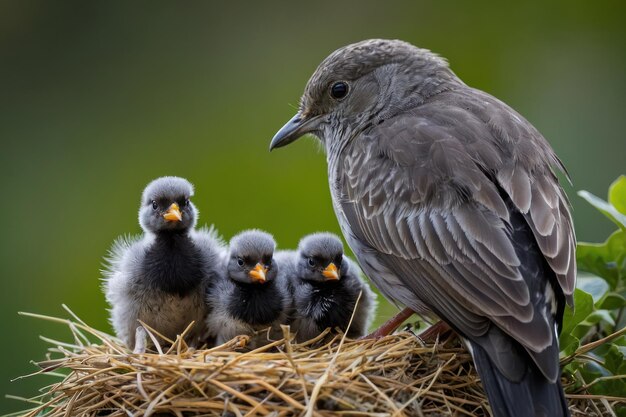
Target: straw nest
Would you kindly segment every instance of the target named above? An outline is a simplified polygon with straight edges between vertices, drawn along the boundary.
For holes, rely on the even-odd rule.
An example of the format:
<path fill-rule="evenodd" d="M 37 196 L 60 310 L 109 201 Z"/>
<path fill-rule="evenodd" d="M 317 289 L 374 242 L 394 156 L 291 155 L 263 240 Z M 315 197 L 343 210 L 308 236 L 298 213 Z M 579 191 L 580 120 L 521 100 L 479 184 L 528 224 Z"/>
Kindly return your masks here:
<path fill-rule="evenodd" d="M 288 328 L 284 328 L 284 338 L 252 351 L 240 351 L 246 340 L 242 337 L 212 349 L 189 349 L 179 337 L 166 351 L 158 345 L 155 353 L 133 354 L 116 338 L 92 328 L 74 316 L 71 320 L 28 314 L 32 316 L 68 325 L 73 335 L 73 342 L 67 343 L 43 338 L 52 344 L 47 360 L 38 363 L 42 372 L 58 376 L 61 381 L 40 390 L 44 393 L 29 400 L 35 407 L 18 415 L 30 416 L 266 416 L 490 416 L 485 395 L 468 353 L 454 336 L 427 346 L 409 332 L 403 332 L 376 340 L 348 340 L 341 336 L 332 337 L 327 334 L 303 344 L 294 344 Z M 573 384 L 563 379 L 573 416 L 591 416 L 612 415 L 615 404 L 626 399 L 599 397 L 573 390 Z"/>

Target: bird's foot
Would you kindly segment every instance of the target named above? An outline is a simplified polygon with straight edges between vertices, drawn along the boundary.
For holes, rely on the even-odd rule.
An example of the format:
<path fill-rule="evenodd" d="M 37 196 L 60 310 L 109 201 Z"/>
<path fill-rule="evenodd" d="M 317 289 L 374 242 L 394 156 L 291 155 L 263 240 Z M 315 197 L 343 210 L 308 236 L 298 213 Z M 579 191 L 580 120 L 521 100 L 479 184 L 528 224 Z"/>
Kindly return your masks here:
<path fill-rule="evenodd" d="M 439 321 L 432 325 L 416 336 L 425 343 L 433 343 L 439 339 L 440 340 L 445 336 L 449 334 L 452 330 L 448 324 L 443 321 Z"/>
<path fill-rule="evenodd" d="M 147 338 L 148 336 L 146 331 L 143 326 L 137 326 L 135 334 L 135 345 L 133 351 L 134 354 L 142 354 L 146 352 L 147 342 Z"/>
<path fill-rule="evenodd" d="M 381 326 L 370 334 L 360 337 L 359 340 L 372 339 L 377 339 L 381 338 L 390 334 L 394 331 L 405 321 L 414 314 L 414 311 L 409 308 L 405 308 L 393 317 L 386 322 Z"/>
<path fill-rule="evenodd" d="M 247 335 L 239 335 L 234 338 L 229 343 L 232 348 L 236 350 L 240 350 L 245 348 L 249 345 L 251 341 L 251 337 Z"/>

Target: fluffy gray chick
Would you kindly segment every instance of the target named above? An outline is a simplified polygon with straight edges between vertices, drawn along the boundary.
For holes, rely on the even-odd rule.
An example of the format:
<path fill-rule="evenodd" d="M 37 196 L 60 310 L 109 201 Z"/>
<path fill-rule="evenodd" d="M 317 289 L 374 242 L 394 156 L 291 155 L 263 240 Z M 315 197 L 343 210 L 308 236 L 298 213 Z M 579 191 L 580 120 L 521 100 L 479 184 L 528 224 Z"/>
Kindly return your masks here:
<path fill-rule="evenodd" d="M 175 177 L 161 177 L 149 183 L 143 192 L 139 214 L 139 222 L 145 234 L 135 237 L 121 237 L 113 244 L 104 273 L 104 289 L 111 313 L 110 320 L 118 337 L 129 347 L 144 350 L 139 346 L 146 341 L 136 340 L 135 335 L 141 321 L 173 341 L 193 320 L 195 324 L 185 340 L 192 346 L 198 346 L 206 336 L 205 318 L 208 312 L 203 295 L 206 287 L 215 277 L 223 248 L 214 231 L 207 229 L 194 230 L 198 213 L 190 199 L 193 194 L 193 186 L 186 179 Z"/>
<path fill-rule="evenodd" d="M 208 317 L 207 322 L 210 333 L 215 336 L 217 345 L 222 344 L 239 335 L 252 336 L 247 347 L 252 348 L 268 343 L 269 339 L 280 338 L 282 334 L 279 325 L 287 322 L 286 310 L 289 303 L 287 285 L 278 275 L 279 268 L 273 257 L 276 244 L 271 234 L 256 230 L 248 230 L 237 235 L 231 239 L 228 252 L 222 260 L 222 272 L 220 278 L 207 295 L 207 303 L 213 313 Z"/>
<path fill-rule="evenodd" d="M 277 259 L 283 265 L 289 264 L 288 276 L 293 294 L 294 319 L 290 329 L 297 333 L 296 340 L 301 342 L 314 338 L 327 328 L 339 328 L 347 333 L 348 337 L 355 338 L 365 335 L 373 318 L 376 308 L 376 296 L 361 277 L 359 267 L 343 254 L 343 246 L 340 239 L 332 233 L 316 233 L 304 237 L 300 242 L 297 252 L 281 254 Z M 347 328 L 354 311 L 354 316 L 351 326 Z"/>

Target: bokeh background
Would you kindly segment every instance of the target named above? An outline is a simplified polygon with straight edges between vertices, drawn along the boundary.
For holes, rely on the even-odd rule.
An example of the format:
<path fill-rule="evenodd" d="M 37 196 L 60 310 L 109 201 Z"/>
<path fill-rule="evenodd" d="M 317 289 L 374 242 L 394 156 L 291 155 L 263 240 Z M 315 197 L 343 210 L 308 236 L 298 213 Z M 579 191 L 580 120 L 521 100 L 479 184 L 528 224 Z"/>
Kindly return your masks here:
<path fill-rule="evenodd" d="M 586 189 L 604 197 L 608 184 L 626 169 L 626 59 L 625 2 L 597 1 L 458 2 L 437 0 L 396 2 L 365 1 L 267 2 L 108 2 L 4 0 L 0 3 L 0 173 L 2 204 L 0 219 L 0 338 L 0 394 L 30 396 L 51 380 L 47 377 L 8 382 L 35 369 L 28 361 L 42 359 L 46 345 L 37 338 L 39 334 L 68 340 L 69 334 L 64 327 L 16 315 L 19 310 L 66 317 L 60 305 L 64 302 L 93 327 L 110 330 L 99 280 L 102 257 L 118 234 L 139 232 L 136 216 L 141 190 L 153 178 L 164 175 L 182 175 L 195 183 L 202 222 L 215 223 L 226 239 L 243 228 L 258 227 L 272 232 L 282 248 L 293 247 L 303 234 L 321 230 L 339 231 L 330 203 L 323 156 L 311 139 L 268 154 L 268 143 L 275 131 L 293 114 L 306 81 L 319 62 L 330 52 L 345 44 L 371 37 L 400 38 L 442 54 L 465 82 L 497 96 L 524 114 L 549 140 L 571 172 L 574 188 L 568 187 L 580 240 L 602 240 L 613 227 L 575 195 L 574 190 Z M 1 398 L 0 413 L 23 408 L 25 404 Z M 381 322 L 395 310 L 385 305 L 379 316 Z"/>

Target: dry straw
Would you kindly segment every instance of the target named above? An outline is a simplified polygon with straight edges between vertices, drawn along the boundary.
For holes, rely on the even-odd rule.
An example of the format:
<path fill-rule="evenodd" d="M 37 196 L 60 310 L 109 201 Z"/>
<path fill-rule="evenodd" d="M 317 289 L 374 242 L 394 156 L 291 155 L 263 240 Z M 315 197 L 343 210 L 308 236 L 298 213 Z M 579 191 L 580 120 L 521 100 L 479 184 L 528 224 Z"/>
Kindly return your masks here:
<path fill-rule="evenodd" d="M 190 350 L 180 337 L 165 351 L 158 344 L 156 353 L 133 354 L 116 338 L 90 327 L 70 312 L 72 320 L 31 314 L 25 315 L 67 325 L 75 339 L 70 343 L 44 339 L 52 344 L 47 360 L 39 363 L 42 373 L 57 374 L 61 381 L 42 389 L 43 394 L 28 400 L 35 408 L 15 415 L 34 416 L 272 416 L 489 416 L 489 410 L 485 396 L 469 355 L 455 337 L 425 345 L 411 333 L 404 332 L 379 339 L 355 341 L 327 334 L 303 344 L 294 344 L 288 328 L 284 328 L 284 338 L 254 351 L 241 352 L 244 337 L 212 349 Z M 576 391 L 564 381 L 573 416 L 613 416 L 615 404 L 626 399 L 599 397 Z"/>

